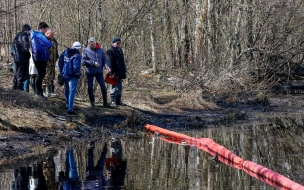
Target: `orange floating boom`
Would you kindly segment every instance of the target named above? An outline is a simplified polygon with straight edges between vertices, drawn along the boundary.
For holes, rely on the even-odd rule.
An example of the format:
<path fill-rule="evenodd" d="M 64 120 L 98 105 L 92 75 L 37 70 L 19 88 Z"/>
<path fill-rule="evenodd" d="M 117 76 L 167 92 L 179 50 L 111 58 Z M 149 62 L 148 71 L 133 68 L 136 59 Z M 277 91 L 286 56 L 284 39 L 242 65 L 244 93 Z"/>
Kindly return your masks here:
<path fill-rule="evenodd" d="M 270 185 L 283 190 L 304 190 L 304 186 L 301 185 L 291 180 L 286 177 L 271 170 L 263 166 L 257 164 L 253 162 L 244 160 L 233 153 L 229 150 L 222 146 L 216 143 L 210 138 L 195 138 L 182 134 L 161 128 L 157 126 L 146 124 L 145 128 L 150 131 L 161 135 L 166 137 L 160 137 L 160 139 L 171 143 L 196 146 L 197 148 L 202 150 L 214 156 L 217 154 L 218 160 L 228 165 L 238 169 L 241 169 L 250 175 Z"/>

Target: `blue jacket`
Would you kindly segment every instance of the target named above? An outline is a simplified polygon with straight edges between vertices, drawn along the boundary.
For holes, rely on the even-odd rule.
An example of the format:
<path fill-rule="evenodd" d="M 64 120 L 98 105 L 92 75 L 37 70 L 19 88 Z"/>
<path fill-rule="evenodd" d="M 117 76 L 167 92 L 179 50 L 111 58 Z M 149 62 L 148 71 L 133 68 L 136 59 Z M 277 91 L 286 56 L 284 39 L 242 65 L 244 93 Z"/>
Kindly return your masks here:
<path fill-rule="evenodd" d="M 52 46 L 52 44 L 45 36 L 42 32 L 38 31 L 31 31 L 31 35 L 30 33 L 31 38 L 32 48 L 32 52 L 33 60 L 36 61 L 48 61 L 50 58 L 49 50 Z"/>
<path fill-rule="evenodd" d="M 100 44 L 96 44 L 96 47 L 93 51 L 89 46 L 84 49 L 82 53 L 82 64 L 86 66 L 86 73 L 87 75 L 94 74 L 103 74 L 103 68 L 106 66 L 108 66 L 107 61 L 105 54 L 103 50 L 99 45 Z M 96 62 L 97 62 L 101 65 L 98 67 L 97 67 L 93 64 Z"/>
<path fill-rule="evenodd" d="M 78 50 L 76 49 L 68 48 L 60 55 L 58 64 L 59 66 L 60 73 L 63 75 L 64 79 L 79 78 L 80 78 L 82 74 L 81 71 L 81 56 Z"/>

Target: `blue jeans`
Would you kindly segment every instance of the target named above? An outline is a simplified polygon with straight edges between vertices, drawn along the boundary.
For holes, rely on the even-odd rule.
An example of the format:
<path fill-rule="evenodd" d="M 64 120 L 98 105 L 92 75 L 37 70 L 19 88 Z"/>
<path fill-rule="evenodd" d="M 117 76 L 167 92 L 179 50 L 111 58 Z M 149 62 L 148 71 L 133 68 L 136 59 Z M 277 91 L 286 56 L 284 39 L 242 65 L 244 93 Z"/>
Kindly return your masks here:
<path fill-rule="evenodd" d="M 74 78 L 70 79 L 64 79 L 65 81 L 65 92 L 66 106 L 67 104 L 68 111 L 74 111 L 74 100 L 77 92 L 78 80 L 77 78 Z"/>
<path fill-rule="evenodd" d="M 30 76 L 28 73 L 27 78 L 24 82 L 23 85 L 24 83 L 24 91 L 29 92 Z"/>
<path fill-rule="evenodd" d="M 112 97 L 116 97 L 117 95 L 121 95 L 122 93 L 122 81 L 120 78 L 115 86 L 113 85 L 111 85 L 110 90 L 110 96 Z"/>
<path fill-rule="evenodd" d="M 68 178 L 70 180 L 74 181 L 78 180 L 78 172 L 76 164 L 74 157 L 74 152 L 72 148 L 70 148 L 66 150 L 66 163 L 65 161 L 66 167 L 66 178 Z"/>

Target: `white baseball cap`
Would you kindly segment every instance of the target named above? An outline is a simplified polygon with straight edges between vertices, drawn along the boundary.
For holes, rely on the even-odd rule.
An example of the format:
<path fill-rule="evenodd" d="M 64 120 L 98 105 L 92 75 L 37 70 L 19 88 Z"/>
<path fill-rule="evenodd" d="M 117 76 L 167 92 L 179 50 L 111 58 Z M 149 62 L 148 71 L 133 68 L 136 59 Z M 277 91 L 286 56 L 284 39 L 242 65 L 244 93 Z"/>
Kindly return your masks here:
<path fill-rule="evenodd" d="M 82 47 L 80 42 L 77 41 L 73 43 L 72 48 L 76 49 L 80 49 Z"/>

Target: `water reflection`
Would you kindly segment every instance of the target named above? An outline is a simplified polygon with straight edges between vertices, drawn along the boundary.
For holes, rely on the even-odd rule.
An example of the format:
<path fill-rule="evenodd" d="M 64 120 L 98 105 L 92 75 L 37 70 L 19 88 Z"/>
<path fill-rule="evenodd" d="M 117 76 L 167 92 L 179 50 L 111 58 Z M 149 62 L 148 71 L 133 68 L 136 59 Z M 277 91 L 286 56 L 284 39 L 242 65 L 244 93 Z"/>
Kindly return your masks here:
<path fill-rule="evenodd" d="M 65 171 L 61 170 L 63 168 L 60 164 L 61 160 L 55 158 L 56 161 L 60 161 L 56 165 L 53 156 L 49 156 L 43 163 L 35 164 L 29 167 L 21 167 L 14 170 L 14 180 L 12 183 L 11 189 L 16 190 L 24 190 L 28 189 L 33 190 L 58 190 L 56 189 L 65 190 L 91 190 L 114 189 L 124 189 L 124 182 L 126 166 L 126 160 L 123 159 L 122 154 L 122 148 L 121 141 L 113 139 L 110 146 L 109 153 L 109 157 L 106 157 L 108 152 L 107 143 L 104 144 L 99 159 L 94 167 L 94 155 L 95 143 L 94 141 L 90 142 L 87 152 L 87 162 L 84 179 L 81 181 L 78 168 L 81 168 L 81 162 L 77 162 L 75 158 L 74 148 L 70 148 L 66 150 L 65 159 Z M 56 175 L 56 167 L 60 170 Z M 60 153 L 56 157 L 61 156 Z"/>
<path fill-rule="evenodd" d="M 101 183 L 104 189 L 119 188 L 140 190 L 145 189 L 151 189 L 170 190 L 174 189 L 205 190 L 251 190 L 256 189 L 273 190 L 274 188 L 250 176 L 241 170 L 236 169 L 219 162 L 215 162 L 214 157 L 192 146 L 178 145 L 160 140 L 158 136 L 146 136 L 142 138 L 129 139 L 115 143 L 85 143 L 77 145 L 72 149 L 62 150 L 56 155 L 48 157 L 41 163 L 29 164 L 29 166 L 20 167 L 14 172 L 8 169 L 0 173 L 0 189 L 11 189 L 6 184 L 12 179 L 16 179 L 14 183 L 25 188 L 24 182 L 35 184 L 39 181 L 38 186 L 52 186 L 51 181 L 55 181 L 58 188 L 65 183 L 75 183 L 75 188 L 81 184 L 81 188 L 101 188 Z M 263 125 L 244 125 L 203 129 L 199 131 L 183 131 L 182 133 L 195 137 L 201 137 L 212 138 L 215 142 L 224 146 L 243 159 L 255 162 L 283 175 L 300 184 L 304 184 L 304 152 L 304 128 L 300 122 L 304 121 L 301 117 L 299 121 L 284 119 L 274 119 Z M 66 162 L 67 158 L 75 161 L 74 162 Z M 66 170 L 66 164 L 70 169 Z M 45 177 L 49 173 L 49 177 Z"/>

